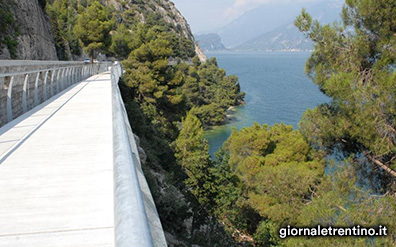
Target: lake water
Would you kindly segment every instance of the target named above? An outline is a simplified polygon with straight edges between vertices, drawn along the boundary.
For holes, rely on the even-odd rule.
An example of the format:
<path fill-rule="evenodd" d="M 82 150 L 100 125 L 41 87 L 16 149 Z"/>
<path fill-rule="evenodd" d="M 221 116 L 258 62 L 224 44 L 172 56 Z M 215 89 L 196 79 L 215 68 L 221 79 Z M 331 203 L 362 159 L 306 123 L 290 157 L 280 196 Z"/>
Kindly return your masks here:
<path fill-rule="evenodd" d="M 319 91 L 318 87 L 310 81 L 304 73 L 305 62 L 311 54 L 306 52 L 269 52 L 267 53 L 206 53 L 208 57 L 216 57 L 220 68 L 225 68 L 228 75 L 233 74 L 238 75 L 242 90 L 247 93 L 245 99 L 246 105 L 237 107 L 234 115 L 234 119 L 229 124 L 212 129 L 205 132 L 205 137 L 209 141 L 211 156 L 219 149 L 229 136 L 233 127 L 239 129 L 250 126 L 255 122 L 272 125 L 281 122 L 298 127 L 298 123 L 303 113 L 309 108 L 313 108 L 319 104 L 330 101 L 327 97 Z"/>

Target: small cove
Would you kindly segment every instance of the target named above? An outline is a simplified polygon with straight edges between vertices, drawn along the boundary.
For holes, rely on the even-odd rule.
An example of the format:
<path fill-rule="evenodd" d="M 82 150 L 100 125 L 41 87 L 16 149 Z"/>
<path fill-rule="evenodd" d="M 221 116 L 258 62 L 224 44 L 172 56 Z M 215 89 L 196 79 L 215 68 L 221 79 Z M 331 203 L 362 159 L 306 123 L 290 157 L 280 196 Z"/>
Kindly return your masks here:
<path fill-rule="evenodd" d="M 228 124 L 205 131 L 205 137 L 208 141 L 210 146 L 210 152 L 212 156 L 222 146 L 223 142 L 227 140 L 233 128 L 239 129 L 253 125 L 254 122 L 271 125 L 282 122 L 289 125 L 293 125 L 294 128 L 298 128 L 298 123 L 303 113 L 308 109 L 329 101 L 328 97 L 321 93 L 317 86 L 311 82 L 304 72 L 305 63 L 311 54 L 307 52 L 281 52 L 247 53 L 223 52 L 221 53 L 207 53 L 207 57 L 216 57 L 219 67 L 226 69 L 228 75 L 234 74 L 238 76 L 241 85 L 241 89 L 246 93 L 245 101 L 245 105 L 237 107 L 228 113 L 231 115 L 231 120 Z"/>

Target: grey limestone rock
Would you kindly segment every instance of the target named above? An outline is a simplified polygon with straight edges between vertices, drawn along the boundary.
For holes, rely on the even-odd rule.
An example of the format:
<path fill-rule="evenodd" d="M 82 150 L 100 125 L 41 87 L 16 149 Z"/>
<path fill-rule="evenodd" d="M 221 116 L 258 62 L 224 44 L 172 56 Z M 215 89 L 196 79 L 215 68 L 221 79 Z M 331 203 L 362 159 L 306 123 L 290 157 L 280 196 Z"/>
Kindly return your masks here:
<path fill-rule="evenodd" d="M 16 39 L 18 43 L 16 50 L 16 59 L 25 60 L 58 60 L 55 47 L 52 36 L 50 23 L 44 11 L 39 4 L 37 0 L 0 0 L 4 4 L 8 7 L 8 9 L 13 16 L 15 21 L 15 25 L 17 26 L 19 34 Z M 10 54 L 6 48 L 4 48 L 0 55 L 0 59 L 11 59 Z"/>

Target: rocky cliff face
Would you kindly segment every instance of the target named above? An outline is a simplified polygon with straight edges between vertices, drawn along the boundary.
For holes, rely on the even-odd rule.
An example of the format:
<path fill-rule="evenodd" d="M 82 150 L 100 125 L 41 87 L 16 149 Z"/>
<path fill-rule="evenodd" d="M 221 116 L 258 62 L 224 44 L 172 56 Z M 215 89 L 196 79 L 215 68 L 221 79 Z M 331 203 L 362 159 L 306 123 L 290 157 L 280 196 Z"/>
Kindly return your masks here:
<path fill-rule="evenodd" d="M 177 9 L 174 4 L 174 3 L 168 0 L 145 0 L 144 4 L 140 3 L 136 4 L 140 1 L 130 0 L 125 1 L 115 0 L 108 0 L 109 4 L 113 5 L 116 10 L 121 11 L 125 8 L 131 8 L 135 4 L 139 5 L 139 7 L 144 9 L 147 13 L 153 12 L 161 16 L 161 19 L 173 26 L 176 32 L 193 42 L 195 46 L 195 51 L 201 62 L 205 62 L 207 59 L 204 53 L 200 47 L 195 40 L 189 25 L 187 21 Z M 141 21 L 144 22 L 146 21 L 144 15 L 141 15 Z"/>
<path fill-rule="evenodd" d="M 58 60 L 51 32 L 51 27 L 44 11 L 37 0 L 0 0 L 0 6 L 2 11 L 7 11 L 13 18 L 12 28 L 8 27 L 2 35 L 10 35 L 15 42 L 14 52 L 10 47 L 5 44 L 2 45 L 2 49 L 0 51 L 0 59 L 11 59 L 34 60 Z"/>
<path fill-rule="evenodd" d="M 207 59 L 201 48 L 197 43 L 195 40 L 189 25 L 186 20 L 182 15 L 176 8 L 173 2 L 167 0 L 163 0 L 163 6 L 159 5 L 157 8 L 158 12 L 162 14 L 163 16 L 165 21 L 172 24 L 177 27 L 180 27 L 180 29 L 183 35 L 190 40 L 195 43 L 195 51 L 198 57 L 200 58 L 201 62 L 205 62 Z"/>

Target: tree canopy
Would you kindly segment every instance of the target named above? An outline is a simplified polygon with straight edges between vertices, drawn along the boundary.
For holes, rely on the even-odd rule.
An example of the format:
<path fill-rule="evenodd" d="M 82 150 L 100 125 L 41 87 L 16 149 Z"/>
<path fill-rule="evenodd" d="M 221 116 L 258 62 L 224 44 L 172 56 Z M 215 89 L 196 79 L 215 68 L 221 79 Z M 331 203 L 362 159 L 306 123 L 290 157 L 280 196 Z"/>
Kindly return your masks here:
<path fill-rule="evenodd" d="M 79 6 L 77 0 L 57 0 L 59 1 L 54 1 L 46 3 L 46 11 L 49 15 L 52 26 L 53 33 L 57 55 L 60 60 L 72 60 L 74 55 L 81 55 L 81 47 L 78 38 L 75 33 L 73 29 L 76 23 L 78 14 Z"/>
<path fill-rule="evenodd" d="M 127 86 L 134 89 L 134 97 L 142 106 L 146 114 L 152 119 L 154 124 L 158 125 L 166 135 L 175 139 L 177 135 L 177 127 L 175 123 L 180 122 L 182 117 L 190 110 L 200 119 L 205 127 L 223 123 L 226 118 L 226 109 L 234 105 L 242 104 L 244 95 L 240 90 L 237 76 L 227 76 L 224 70 L 219 68 L 214 58 L 205 63 L 201 63 L 197 57 L 193 58 L 190 63 L 188 58 L 181 54 L 189 54 L 194 49 L 192 45 L 184 46 L 187 41 L 173 33 L 166 26 L 158 25 L 151 26 L 141 24 L 136 27 L 133 38 L 130 42 L 135 48 L 130 53 L 127 60 L 123 62 L 126 72 L 124 76 Z"/>
<path fill-rule="evenodd" d="M 200 120 L 190 112 L 186 117 L 182 123 L 182 128 L 178 137 L 175 142 L 175 156 L 178 160 L 180 164 L 185 170 L 188 177 L 185 182 L 194 195 L 196 196 L 198 200 L 204 207 L 208 207 L 212 199 L 211 188 L 212 179 L 210 170 L 211 166 L 211 160 L 209 154 L 209 147 L 208 143 L 204 138 L 204 132 Z"/>
<path fill-rule="evenodd" d="M 83 47 L 85 53 L 89 54 L 92 63 L 93 58 L 96 57 L 97 53 L 101 51 L 107 51 L 111 43 L 111 37 L 110 32 L 112 27 L 112 23 L 110 20 L 110 14 L 105 6 L 103 6 L 99 1 L 95 1 L 83 11 L 85 12 L 78 15 L 76 24 L 74 27 L 74 32 L 80 41 Z"/>
<path fill-rule="evenodd" d="M 332 98 L 332 102 L 318 107 L 305 113 L 300 124 L 301 131 L 315 146 L 330 149 L 341 144 L 343 150 L 350 153 L 362 153 L 372 162 L 380 166 L 392 176 L 396 176 L 395 170 L 396 146 L 396 124 L 395 120 L 396 76 L 395 70 L 396 48 L 395 24 L 396 12 L 396 3 L 392 0 L 347 0 L 342 13 L 342 23 L 335 23 L 331 25 L 320 25 L 318 21 L 312 19 L 304 10 L 295 22 L 296 26 L 314 42 L 315 48 L 306 65 L 306 71 L 308 75 L 320 88 L 324 93 Z"/>

